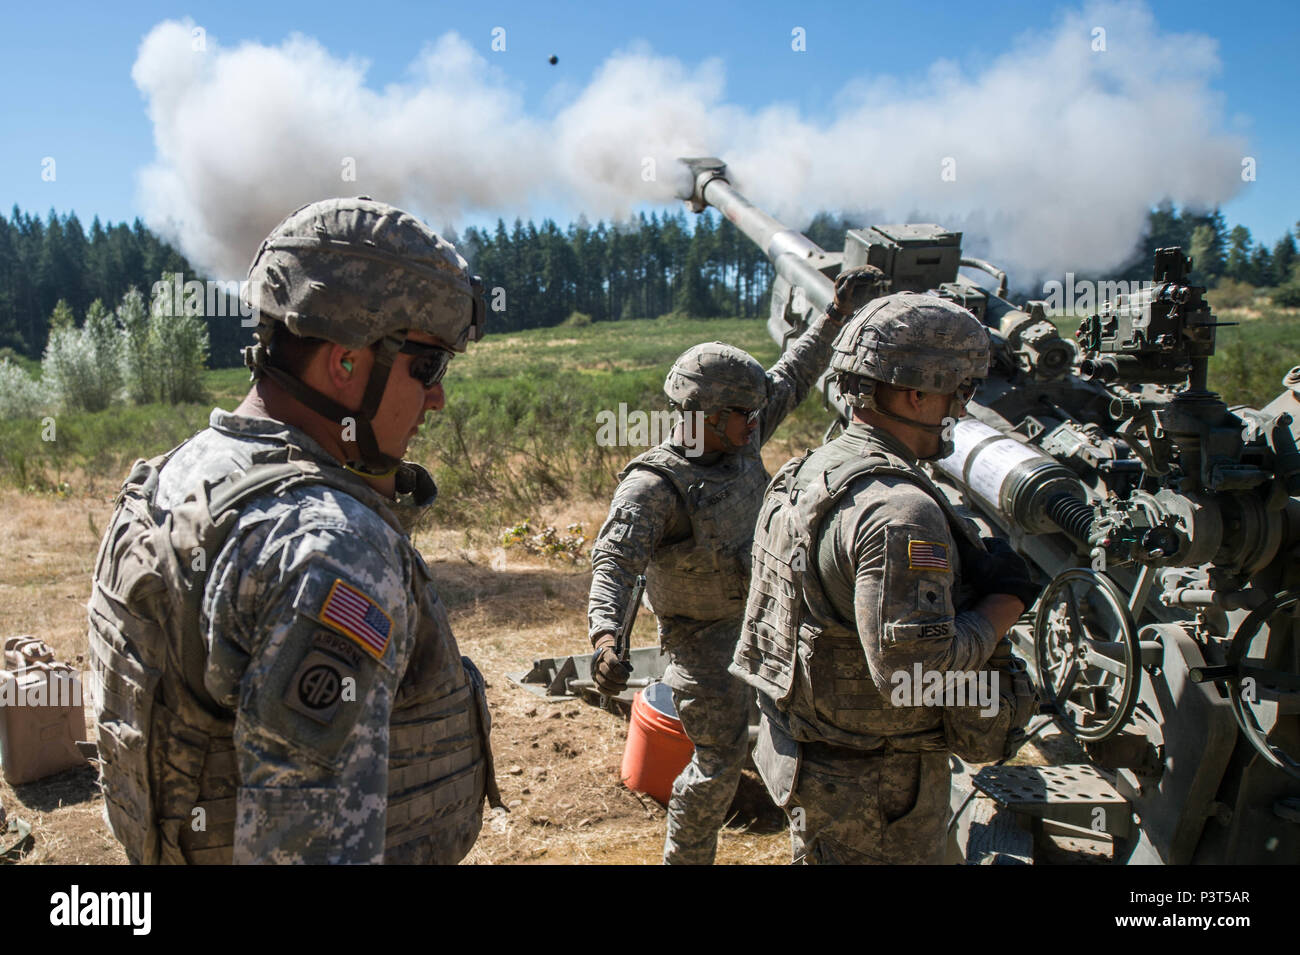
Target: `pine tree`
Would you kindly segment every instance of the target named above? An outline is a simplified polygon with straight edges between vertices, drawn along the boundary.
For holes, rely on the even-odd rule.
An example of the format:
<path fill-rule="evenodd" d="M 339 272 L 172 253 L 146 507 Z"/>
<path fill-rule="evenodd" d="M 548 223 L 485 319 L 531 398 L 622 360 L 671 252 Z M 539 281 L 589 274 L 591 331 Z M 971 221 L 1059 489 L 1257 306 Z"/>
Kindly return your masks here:
<path fill-rule="evenodd" d="M 1272 258 L 1272 281 L 1268 284 L 1277 285 L 1286 284 L 1290 279 L 1292 266 L 1297 259 L 1297 249 L 1295 240 L 1291 232 L 1287 231 L 1274 247 Z"/>
<path fill-rule="evenodd" d="M 1260 243 L 1254 247 L 1251 253 L 1249 270 L 1251 278 L 1251 283 L 1257 286 L 1264 286 L 1272 284 L 1273 272 L 1272 256 L 1264 244 Z"/>
<path fill-rule="evenodd" d="M 1250 231 L 1245 226 L 1238 225 L 1232 229 L 1229 238 L 1229 245 L 1224 272 L 1228 277 L 1241 282 L 1251 282 L 1252 278 L 1250 259 L 1252 242 Z"/>

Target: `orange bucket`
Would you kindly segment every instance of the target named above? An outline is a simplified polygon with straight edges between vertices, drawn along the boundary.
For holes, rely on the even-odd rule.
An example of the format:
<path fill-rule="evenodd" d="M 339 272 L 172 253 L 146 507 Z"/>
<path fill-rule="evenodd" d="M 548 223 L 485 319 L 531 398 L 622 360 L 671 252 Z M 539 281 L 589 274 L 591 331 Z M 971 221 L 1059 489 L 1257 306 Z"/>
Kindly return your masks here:
<path fill-rule="evenodd" d="M 621 770 L 621 781 L 631 789 L 645 793 L 666 806 L 670 798 L 673 782 L 692 757 L 694 747 L 676 714 L 670 688 L 661 683 L 653 683 L 635 694 L 631 712 L 628 735 Z"/>

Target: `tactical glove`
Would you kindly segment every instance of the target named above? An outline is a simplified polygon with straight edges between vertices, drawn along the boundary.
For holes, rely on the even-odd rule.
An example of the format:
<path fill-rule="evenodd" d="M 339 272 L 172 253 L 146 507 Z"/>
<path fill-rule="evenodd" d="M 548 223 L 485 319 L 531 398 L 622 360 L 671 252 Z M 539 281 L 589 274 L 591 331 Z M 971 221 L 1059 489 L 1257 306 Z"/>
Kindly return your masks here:
<path fill-rule="evenodd" d="M 1012 714 L 1003 751 L 1003 758 L 1011 758 L 1026 741 L 1025 728 L 1034 715 L 1039 712 L 1041 700 L 1030 678 L 1025 663 L 1011 652 L 1010 641 L 1004 637 L 995 647 L 994 653 L 989 662 L 989 667 L 997 670 L 1005 686 L 999 687 L 1002 705 L 1012 707 Z"/>
<path fill-rule="evenodd" d="M 631 665 L 620 660 L 615 649 L 616 641 L 614 635 L 606 633 L 599 636 L 595 642 L 595 650 L 592 661 L 592 678 L 598 689 L 607 696 L 615 696 L 625 690 L 631 673 Z"/>
<path fill-rule="evenodd" d="M 888 291 L 889 281 L 881 270 L 873 266 L 864 266 L 842 272 L 836 278 L 834 288 L 834 300 L 826 311 L 833 321 L 842 322 L 854 313 L 856 309 Z"/>
<path fill-rule="evenodd" d="M 1013 596 L 1022 602 L 1026 610 L 1033 606 L 1043 588 L 1032 580 L 1028 564 L 1011 547 L 1007 542 L 999 538 L 982 538 L 987 552 L 982 553 L 971 548 L 962 548 L 963 575 L 981 595 L 1004 594 Z"/>

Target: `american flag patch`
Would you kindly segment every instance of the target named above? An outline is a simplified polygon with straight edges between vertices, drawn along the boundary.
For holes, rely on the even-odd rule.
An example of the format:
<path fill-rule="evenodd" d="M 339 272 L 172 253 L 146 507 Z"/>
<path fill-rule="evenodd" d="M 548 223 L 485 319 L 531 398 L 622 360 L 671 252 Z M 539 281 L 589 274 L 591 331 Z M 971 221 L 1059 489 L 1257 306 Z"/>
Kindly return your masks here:
<path fill-rule="evenodd" d="M 320 613 L 320 619 L 349 637 L 376 659 L 382 658 L 389 642 L 393 621 L 376 603 L 363 593 L 339 579 L 336 579 Z"/>
<path fill-rule="evenodd" d="M 941 543 L 916 540 L 910 540 L 908 546 L 908 553 L 909 569 L 926 569 L 950 571 L 947 546 Z"/>

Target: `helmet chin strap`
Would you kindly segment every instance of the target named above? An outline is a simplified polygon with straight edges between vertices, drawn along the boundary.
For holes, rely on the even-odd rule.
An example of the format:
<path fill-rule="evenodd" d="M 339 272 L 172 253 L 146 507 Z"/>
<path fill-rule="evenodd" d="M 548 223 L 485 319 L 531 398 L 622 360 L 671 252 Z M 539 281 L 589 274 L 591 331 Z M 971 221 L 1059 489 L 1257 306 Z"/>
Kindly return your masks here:
<path fill-rule="evenodd" d="M 353 411 L 268 362 L 263 366 L 263 373 L 303 405 L 327 418 L 342 423 L 346 418 L 355 421 L 355 442 L 344 442 L 345 446 L 354 443 L 358 453 L 356 457 L 344 462 L 347 469 L 367 477 L 386 477 L 392 475 L 402 462 L 380 451 L 372 425 L 372 421 L 382 400 L 394 359 L 404 340 L 396 336 L 387 336 L 375 347 L 375 362 L 370 372 L 360 409 Z"/>
<path fill-rule="evenodd" d="M 722 440 L 722 452 L 732 454 L 741 452 L 749 443 L 748 434 L 744 443 L 737 444 L 732 441 L 726 432 L 727 426 L 733 411 L 729 408 L 725 408 L 718 412 L 718 423 L 714 425 L 709 423 L 707 418 L 703 419 L 705 426 Z"/>
<path fill-rule="evenodd" d="M 943 423 L 935 424 L 927 423 L 900 415 L 882 408 L 872 394 L 866 398 L 865 407 L 886 418 L 897 421 L 926 432 L 940 436 L 940 447 L 935 454 L 923 456 L 918 455 L 918 460 L 935 460 L 950 456 L 956 448 L 952 439 L 942 437 L 947 426 Z M 949 402 L 948 414 L 955 422 L 962 414 L 962 404 L 955 397 Z"/>

